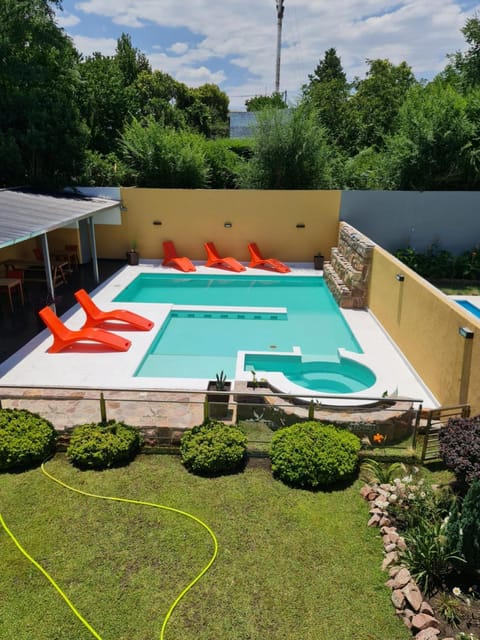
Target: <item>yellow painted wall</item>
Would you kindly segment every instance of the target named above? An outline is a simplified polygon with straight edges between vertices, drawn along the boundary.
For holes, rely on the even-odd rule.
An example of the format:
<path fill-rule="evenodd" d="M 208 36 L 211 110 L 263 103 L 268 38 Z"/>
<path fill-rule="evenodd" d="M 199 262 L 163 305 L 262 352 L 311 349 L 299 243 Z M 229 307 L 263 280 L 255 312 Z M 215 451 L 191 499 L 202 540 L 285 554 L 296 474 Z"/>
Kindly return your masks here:
<path fill-rule="evenodd" d="M 122 205 L 127 209 L 122 214 L 122 226 L 95 225 L 98 256 L 105 258 L 122 258 L 134 240 L 142 259 L 158 259 L 163 257 L 162 241 L 173 240 L 179 253 L 195 260 L 204 260 L 206 256 L 203 244 L 213 240 L 220 254 L 233 256 L 244 261 L 249 259 L 247 247 L 249 242 L 256 241 L 263 253 L 287 261 L 312 262 L 315 254 L 320 251 L 329 259 L 331 247 L 337 243 L 341 191 L 282 191 L 147 189 L 121 188 Z M 232 224 L 230 230 L 224 227 L 225 221 Z M 304 224 L 305 228 L 297 228 L 296 224 Z M 154 225 L 153 221 L 160 221 L 162 225 Z"/>
<path fill-rule="evenodd" d="M 480 413 L 480 321 L 420 277 L 383 249 L 375 246 L 370 281 L 369 308 L 443 406 L 467 402 L 472 405 L 473 414 Z M 468 340 L 459 335 L 459 327 L 470 327 L 475 333 L 473 340 Z M 397 273 L 405 275 L 404 282 L 399 282 L 395 277 Z"/>

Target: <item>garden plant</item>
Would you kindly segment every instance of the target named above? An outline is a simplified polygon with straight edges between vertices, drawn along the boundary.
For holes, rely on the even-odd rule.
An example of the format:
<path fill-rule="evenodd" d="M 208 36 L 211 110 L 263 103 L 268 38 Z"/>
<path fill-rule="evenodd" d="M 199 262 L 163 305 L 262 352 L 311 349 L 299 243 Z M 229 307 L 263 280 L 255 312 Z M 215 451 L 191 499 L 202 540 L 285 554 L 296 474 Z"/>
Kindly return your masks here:
<path fill-rule="evenodd" d="M 0 471 L 22 469 L 37 465 L 51 455 L 55 449 L 57 437 L 53 425 L 47 420 L 36 414 L 26 410 L 12 409 L 0 409 Z"/>

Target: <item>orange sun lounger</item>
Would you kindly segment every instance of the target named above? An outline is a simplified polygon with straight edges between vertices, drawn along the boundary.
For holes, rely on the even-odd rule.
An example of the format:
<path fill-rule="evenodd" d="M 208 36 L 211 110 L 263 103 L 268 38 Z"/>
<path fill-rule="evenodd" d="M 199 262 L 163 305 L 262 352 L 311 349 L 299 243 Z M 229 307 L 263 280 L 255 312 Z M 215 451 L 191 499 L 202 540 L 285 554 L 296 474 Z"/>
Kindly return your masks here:
<path fill-rule="evenodd" d="M 165 241 L 163 243 L 164 255 L 164 259 L 162 263 L 165 267 L 166 266 L 170 265 L 184 272 L 196 271 L 196 268 L 188 257 L 182 257 L 178 256 L 173 241 Z"/>
<path fill-rule="evenodd" d="M 251 243 L 247 246 L 251 256 L 251 260 L 248 267 L 255 268 L 264 268 L 271 269 L 278 272 L 282 273 L 286 273 L 292 271 L 289 267 L 275 258 L 270 258 L 266 259 L 262 256 L 258 247 L 256 243 Z"/>
<path fill-rule="evenodd" d="M 244 271 L 247 269 L 238 261 L 232 257 L 221 257 L 218 253 L 213 242 L 208 242 L 204 244 L 204 246 L 207 253 L 207 258 L 206 267 L 221 267 L 237 272 Z"/>
<path fill-rule="evenodd" d="M 97 307 L 89 295 L 83 288 L 74 293 L 76 299 L 82 307 L 86 315 L 86 319 L 82 329 L 91 328 L 108 321 L 117 321 L 126 323 L 139 330 L 149 331 L 155 324 L 144 317 L 130 311 L 121 309 L 117 309 L 108 311 L 102 311 Z"/>
<path fill-rule="evenodd" d="M 49 353 L 57 353 L 70 346 L 82 342 L 92 342 L 103 345 L 117 351 L 127 351 L 131 344 L 130 340 L 104 330 L 95 328 L 91 328 L 76 330 L 70 330 L 56 315 L 50 307 L 46 306 L 38 312 L 43 321 L 52 334 L 53 338 L 53 344 L 48 350 Z"/>

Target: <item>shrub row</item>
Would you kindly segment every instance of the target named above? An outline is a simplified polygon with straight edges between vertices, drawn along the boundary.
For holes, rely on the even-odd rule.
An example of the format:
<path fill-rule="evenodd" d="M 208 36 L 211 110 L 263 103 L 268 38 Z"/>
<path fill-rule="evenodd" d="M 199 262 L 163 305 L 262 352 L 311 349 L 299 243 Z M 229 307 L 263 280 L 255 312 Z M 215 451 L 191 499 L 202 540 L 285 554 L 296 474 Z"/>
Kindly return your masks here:
<path fill-rule="evenodd" d="M 270 453 L 273 475 L 290 486 L 312 489 L 333 484 L 353 474 L 357 467 L 360 444 L 358 437 L 349 432 L 338 429 L 332 425 L 325 425 L 313 421 L 291 425 L 277 432 L 273 437 Z M 236 426 L 229 426 L 221 422 L 207 421 L 183 435 L 180 446 L 182 461 L 186 468 L 194 473 L 211 476 L 235 472 L 243 466 L 246 455 L 247 439 L 244 433 Z"/>
<path fill-rule="evenodd" d="M 311 489 L 330 485 L 351 475 L 357 467 L 360 442 L 357 436 L 332 426 L 312 421 L 293 425 L 277 432 L 272 439 L 271 454 L 272 469 L 274 476 L 291 486 Z M 183 434 L 180 445 L 180 452 L 184 466 L 193 473 L 206 476 L 215 476 L 238 472 L 246 462 L 247 436 L 240 427 L 213 420 L 208 420 Z M 89 423 L 74 428 L 66 454 L 73 465 L 81 469 L 103 469 L 128 463 L 136 456 L 142 444 L 141 434 L 137 429 L 121 422 L 111 421 L 104 423 Z M 27 410 L 0 410 L 0 470 L 21 469 L 40 463 L 54 452 L 56 441 L 56 434 L 52 423 Z"/>
<path fill-rule="evenodd" d="M 41 463 L 54 453 L 57 439 L 57 434 L 51 422 L 28 410 L 0 409 L 0 471 L 25 470 Z M 74 429 L 66 455 L 75 466 L 85 469 L 102 469 L 126 463 L 132 460 L 140 448 L 142 441 L 141 435 L 138 430 L 120 422 L 111 421 L 106 423 L 80 425 Z"/>

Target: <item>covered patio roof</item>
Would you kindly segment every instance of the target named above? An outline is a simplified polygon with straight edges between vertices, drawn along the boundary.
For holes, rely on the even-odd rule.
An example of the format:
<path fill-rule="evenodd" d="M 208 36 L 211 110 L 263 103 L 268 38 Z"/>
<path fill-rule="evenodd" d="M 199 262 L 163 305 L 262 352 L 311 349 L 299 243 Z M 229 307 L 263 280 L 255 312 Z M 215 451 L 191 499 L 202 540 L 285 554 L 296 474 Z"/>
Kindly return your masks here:
<path fill-rule="evenodd" d="M 92 217 L 96 213 L 119 208 L 121 204 L 117 201 L 98 197 L 88 197 L 79 195 L 61 194 L 41 194 L 28 191 L 0 189 L 0 249 L 32 238 L 43 235 L 55 229 L 61 228 L 79 220 Z"/>
<path fill-rule="evenodd" d="M 54 300 L 54 289 L 49 252 L 47 233 L 84 219 L 88 222 L 94 277 L 97 284 L 99 279 L 93 218 L 95 214 L 106 211 L 120 208 L 120 203 L 114 200 L 68 193 L 48 194 L 35 192 L 30 190 L 12 189 L 2 189 L 0 193 L 0 249 L 11 246 L 35 237 L 40 237 L 45 264 L 46 283 L 51 299 Z"/>

